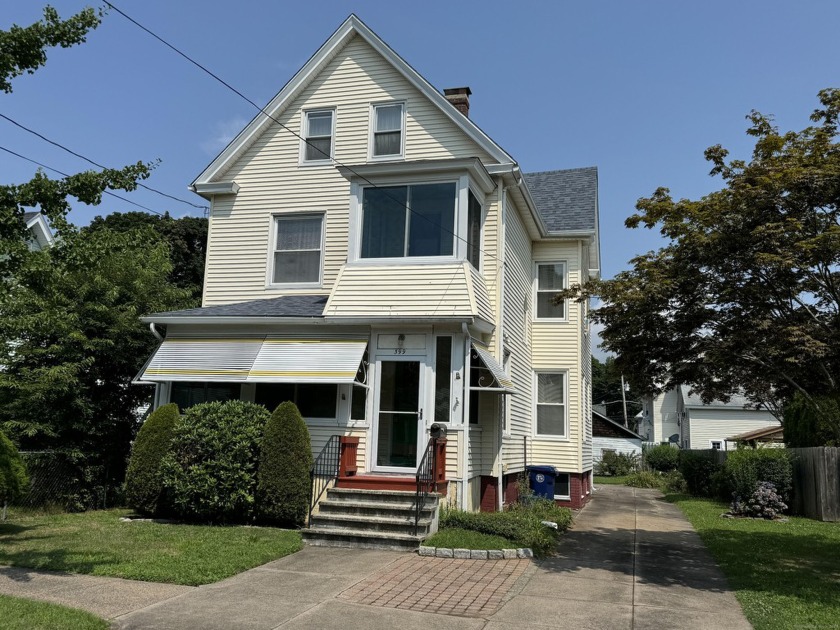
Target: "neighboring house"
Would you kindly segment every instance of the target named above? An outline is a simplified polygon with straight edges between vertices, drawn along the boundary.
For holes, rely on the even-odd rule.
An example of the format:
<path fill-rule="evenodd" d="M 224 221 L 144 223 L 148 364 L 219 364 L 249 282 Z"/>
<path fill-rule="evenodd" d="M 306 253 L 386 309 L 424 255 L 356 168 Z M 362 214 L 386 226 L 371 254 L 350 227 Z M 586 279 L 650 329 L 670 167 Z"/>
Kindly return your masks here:
<path fill-rule="evenodd" d="M 769 426 L 749 431 L 726 438 L 726 443 L 732 443 L 736 446 L 745 446 L 751 448 L 784 448 L 784 436 L 783 427 L 779 425 Z M 730 449 L 733 447 L 729 446 L 726 448 Z"/>
<path fill-rule="evenodd" d="M 30 233 L 28 243 L 31 250 L 41 250 L 51 246 L 54 242 L 54 238 L 47 222 L 44 216 L 41 212 L 33 212 L 24 212 L 24 219 L 26 226 Z"/>
<path fill-rule="evenodd" d="M 307 420 L 315 456 L 334 434 L 358 438 L 355 476 L 338 481 L 342 488 L 411 488 L 434 423 L 447 427 L 446 468 L 449 501 L 463 509 L 499 509 L 512 496 L 526 463 L 556 466 L 558 501 L 576 507 L 588 500 L 592 469 L 590 344 L 586 304 L 551 302 L 558 289 L 599 276 L 597 169 L 589 168 L 522 174 L 518 163 L 469 119 L 470 89 L 461 87 L 441 94 L 356 17 L 351 15 L 265 108 L 270 116 L 258 115 L 194 181 L 191 189 L 210 200 L 208 251 L 202 308 L 153 314 L 143 318 L 163 340 L 137 381 L 156 384 L 155 406 L 171 401 L 183 407 L 203 401 L 241 398 L 273 407 L 283 400 L 294 400 Z"/>
<path fill-rule="evenodd" d="M 596 466 L 605 451 L 611 451 L 617 453 L 641 456 L 643 437 L 623 425 L 612 420 L 597 411 L 592 412 L 593 431 L 593 462 Z"/>
<path fill-rule="evenodd" d="M 639 432 L 648 441 L 657 443 L 668 442 L 690 449 L 713 449 L 730 450 L 736 447 L 734 442 L 727 443 L 727 439 L 736 434 L 769 427 L 779 427 L 780 423 L 769 411 L 757 408 L 742 395 L 734 394 L 727 403 L 719 400 L 705 405 L 698 394 L 690 393 L 690 386 L 681 386 L 652 397 L 644 397 Z"/>

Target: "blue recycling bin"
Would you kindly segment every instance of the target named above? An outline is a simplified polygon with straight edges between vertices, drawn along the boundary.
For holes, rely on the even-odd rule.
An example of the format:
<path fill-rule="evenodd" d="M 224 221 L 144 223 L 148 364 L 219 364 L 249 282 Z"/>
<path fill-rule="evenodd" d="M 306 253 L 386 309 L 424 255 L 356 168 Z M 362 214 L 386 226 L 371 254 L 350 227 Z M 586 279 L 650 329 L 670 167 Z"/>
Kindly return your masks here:
<path fill-rule="evenodd" d="M 529 484 L 535 495 L 542 498 L 553 500 L 555 492 L 555 482 L 557 475 L 556 469 L 552 466 L 543 466 L 528 466 L 527 468 L 529 475 Z"/>

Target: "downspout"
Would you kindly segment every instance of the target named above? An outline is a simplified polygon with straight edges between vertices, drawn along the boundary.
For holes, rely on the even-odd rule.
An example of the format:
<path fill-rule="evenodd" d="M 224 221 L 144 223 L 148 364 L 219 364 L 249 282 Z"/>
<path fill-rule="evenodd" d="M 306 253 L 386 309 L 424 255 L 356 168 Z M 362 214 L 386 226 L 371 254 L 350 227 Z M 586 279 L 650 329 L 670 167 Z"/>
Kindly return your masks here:
<path fill-rule="evenodd" d="M 152 322 L 149 327 L 152 333 L 158 340 L 162 342 L 164 339 L 162 335 L 159 332 L 156 327 L 156 323 Z"/>

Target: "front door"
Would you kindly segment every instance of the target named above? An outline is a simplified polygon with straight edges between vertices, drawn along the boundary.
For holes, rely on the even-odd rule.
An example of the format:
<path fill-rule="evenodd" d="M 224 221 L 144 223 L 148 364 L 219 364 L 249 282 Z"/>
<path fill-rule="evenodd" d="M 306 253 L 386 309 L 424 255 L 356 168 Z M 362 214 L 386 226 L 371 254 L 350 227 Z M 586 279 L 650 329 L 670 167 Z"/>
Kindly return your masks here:
<path fill-rule="evenodd" d="M 377 366 L 379 391 L 374 430 L 374 466 L 376 470 L 395 472 L 414 472 L 418 465 L 418 455 L 421 439 L 424 435 L 423 412 L 421 402 L 421 393 L 423 389 L 423 362 L 416 360 L 380 360 Z"/>

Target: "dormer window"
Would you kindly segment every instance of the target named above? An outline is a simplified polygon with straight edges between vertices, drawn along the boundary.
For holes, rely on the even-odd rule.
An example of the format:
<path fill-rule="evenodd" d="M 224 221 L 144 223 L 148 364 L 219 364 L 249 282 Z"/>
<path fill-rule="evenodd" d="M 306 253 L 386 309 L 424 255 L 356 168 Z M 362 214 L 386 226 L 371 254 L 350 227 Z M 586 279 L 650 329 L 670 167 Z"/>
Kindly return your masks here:
<path fill-rule="evenodd" d="M 404 121 L 404 105 L 400 103 L 390 103 L 386 104 L 374 105 L 372 115 L 372 138 L 371 155 L 375 158 L 401 157 L 403 153 Z"/>
<path fill-rule="evenodd" d="M 302 162 L 306 163 L 319 162 L 329 162 L 332 157 L 334 126 L 334 110 L 318 110 L 305 113 L 303 136 L 304 140 L 302 150 Z"/>

